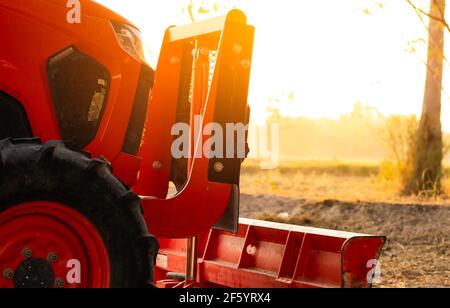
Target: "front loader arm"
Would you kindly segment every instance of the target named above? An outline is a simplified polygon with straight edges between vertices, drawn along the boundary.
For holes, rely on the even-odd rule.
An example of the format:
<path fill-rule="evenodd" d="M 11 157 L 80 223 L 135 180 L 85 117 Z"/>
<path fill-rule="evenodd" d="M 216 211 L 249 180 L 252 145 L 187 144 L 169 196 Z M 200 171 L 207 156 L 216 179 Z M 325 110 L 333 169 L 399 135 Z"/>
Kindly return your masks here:
<path fill-rule="evenodd" d="M 201 114 L 200 130 L 209 124 L 217 121 L 222 127 L 228 123 L 249 123 L 247 100 L 254 34 L 254 29 L 247 25 L 245 15 L 239 11 L 233 11 L 224 19 L 217 19 L 188 26 L 169 29 L 166 34 L 156 74 L 156 78 L 148 111 L 144 137 L 140 155 L 144 159 L 135 191 L 142 196 L 145 219 L 151 232 L 159 238 L 160 248 L 155 267 L 155 277 L 158 287 L 231 287 L 246 288 L 274 287 L 278 288 L 323 287 L 370 287 L 378 267 L 378 259 L 386 239 L 381 237 L 241 219 L 238 223 L 236 207 L 239 200 L 238 190 L 241 159 L 237 157 L 224 159 L 216 158 L 209 159 L 204 155 L 194 155 L 203 151 L 204 142 L 195 129 L 195 118 Z M 176 159 L 170 154 L 174 138 L 171 133 L 172 125 L 178 122 L 190 123 L 189 159 Z M 169 181 L 174 181 L 180 192 L 174 198 L 167 198 Z M 217 60 L 212 75 L 211 50 L 217 50 Z M 234 228 L 227 223 L 234 220 Z"/>
<path fill-rule="evenodd" d="M 247 24 L 245 15 L 237 10 L 233 10 L 225 17 L 186 26 L 169 28 L 166 33 L 157 69 L 155 82 L 148 110 L 143 143 L 140 154 L 143 159 L 138 182 L 133 190 L 142 196 L 145 218 L 152 233 L 158 237 L 177 238 L 185 238 L 195 236 L 210 229 L 214 226 L 224 213 L 230 201 L 234 187 L 238 184 L 241 160 L 237 156 L 230 158 L 207 158 L 204 147 L 205 140 L 201 136 L 204 128 L 211 123 L 219 123 L 224 130 L 226 123 L 237 123 L 248 124 L 247 100 L 254 35 L 254 28 Z M 183 189 L 173 198 L 167 198 L 169 185 L 174 168 L 172 149 L 174 139 L 172 128 L 180 118 L 180 114 L 182 105 L 190 113 L 185 119 L 189 119 L 191 136 L 189 144 L 191 157 L 186 160 L 187 181 Z M 194 120 L 195 116 L 201 116 L 199 133 L 195 133 Z M 208 58 L 217 51 L 215 67 Z M 187 87 L 189 95 L 182 94 Z"/>

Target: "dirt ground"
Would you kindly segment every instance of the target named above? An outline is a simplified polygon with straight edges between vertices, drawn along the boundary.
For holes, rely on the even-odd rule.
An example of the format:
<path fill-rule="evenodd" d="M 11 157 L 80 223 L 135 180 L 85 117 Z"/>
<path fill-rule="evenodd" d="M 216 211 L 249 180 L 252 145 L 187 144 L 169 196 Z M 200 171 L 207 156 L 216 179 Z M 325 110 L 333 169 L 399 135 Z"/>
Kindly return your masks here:
<path fill-rule="evenodd" d="M 408 200 L 415 203 L 407 203 L 405 199 L 386 198 L 390 202 L 380 202 L 384 192 L 380 186 L 373 185 L 374 178 L 363 176 L 345 176 L 345 178 L 327 175 L 325 182 L 323 175 L 313 175 L 287 174 L 260 172 L 244 173 L 242 179 L 242 194 L 241 216 L 246 217 L 301 225 L 386 236 L 388 240 L 381 257 L 382 271 L 382 283 L 375 287 L 450 287 L 450 207 L 445 200 Z M 303 177 L 309 179 L 303 182 L 298 180 Z M 362 187 L 368 191 L 361 192 Z M 365 199 L 370 201 L 360 201 Z"/>

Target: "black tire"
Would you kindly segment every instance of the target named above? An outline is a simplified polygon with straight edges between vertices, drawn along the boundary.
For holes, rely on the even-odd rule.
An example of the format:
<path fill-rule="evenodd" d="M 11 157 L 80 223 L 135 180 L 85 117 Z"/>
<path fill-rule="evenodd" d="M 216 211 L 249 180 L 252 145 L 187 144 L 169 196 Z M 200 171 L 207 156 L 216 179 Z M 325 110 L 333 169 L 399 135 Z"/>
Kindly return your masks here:
<path fill-rule="evenodd" d="M 7 139 L 0 142 L 0 214 L 7 209 L 19 205 L 24 202 L 41 201 L 58 202 L 70 207 L 85 216 L 96 227 L 104 242 L 109 254 L 111 281 L 110 288 L 136 288 L 153 286 L 153 267 L 158 248 L 157 240 L 148 233 L 147 227 L 143 218 L 140 199 L 112 175 L 110 165 L 102 159 L 91 159 L 86 155 L 70 150 L 64 146 L 63 142 L 55 141 L 42 144 L 39 139 Z"/>

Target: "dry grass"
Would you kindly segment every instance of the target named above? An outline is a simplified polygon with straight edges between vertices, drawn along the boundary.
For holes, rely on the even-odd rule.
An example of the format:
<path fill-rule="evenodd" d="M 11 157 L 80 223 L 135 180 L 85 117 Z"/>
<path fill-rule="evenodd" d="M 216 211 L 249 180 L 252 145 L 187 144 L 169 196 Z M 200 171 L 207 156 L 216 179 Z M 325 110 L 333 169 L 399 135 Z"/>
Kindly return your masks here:
<path fill-rule="evenodd" d="M 438 198 L 428 199 L 416 197 L 398 197 L 398 188 L 393 182 L 383 179 L 379 174 L 379 169 L 376 165 L 360 163 L 324 163 L 308 162 L 284 164 L 277 170 L 261 171 L 251 161 L 244 167 L 241 185 L 243 195 L 242 202 L 242 216 L 279 222 L 380 235 L 386 235 L 389 241 L 382 254 L 383 282 L 379 287 L 421 287 L 450 286 L 450 201 L 445 195 Z M 449 187 L 449 180 L 444 180 L 444 186 Z"/>
<path fill-rule="evenodd" d="M 361 201 L 374 203 L 378 202 L 385 203 L 407 204 L 450 205 L 450 171 L 446 169 L 447 176 L 443 179 L 443 188 L 446 194 L 432 198 L 417 196 L 401 196 L 400 192 L 401 188 L 400 182 L 384 174 L 386 170 L 376 163 L 370 162 L 326 161 L 313 161 L 291 162 L 282 163 L 277 169 L 264 171 L 260 170 L 259 165 L 254 161 L 249 161 L 244 164 L 241 186 L 243 191 L 250 194 L 267 194 L 290 197 L 298 197 L 313 200 L 337 200 L 351 202 L 357 202 Z"/>

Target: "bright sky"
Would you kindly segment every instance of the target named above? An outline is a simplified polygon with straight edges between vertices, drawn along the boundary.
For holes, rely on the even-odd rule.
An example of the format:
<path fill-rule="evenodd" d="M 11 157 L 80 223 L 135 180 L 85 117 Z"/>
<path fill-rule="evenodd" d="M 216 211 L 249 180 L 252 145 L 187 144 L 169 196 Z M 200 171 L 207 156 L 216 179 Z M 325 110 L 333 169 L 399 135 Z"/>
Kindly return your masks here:
<path fill-rule="evenodd" d="M 384 114 L 420 114 L 423 96 L 426 67 L 422 63 L 426 58 L 426 29 L 406 0 L 389 1 L 377 0 L 218 0 L 226 5 L 222 13 L 233 6 L 242 9 L 256 28 L 256 35 L 250 97 L 254 119 L 261 120 L 264 116 L 271 97 L 281 98 L 280 109 L 283 115 L 338 118 L 340 114 L 350 112 L 357 101 L 376 108 Z M 140 27 L 152 54 L 151 62 L 155 65 L 165 29 L 170 25 L 189 23 L 188 13 L 182 9 L 187 6 L 188 0 L 96 0 L 128 18 Z M 443 93 L 443 125 L 446 130 L 450 130 L 450 97 Z M 416 54 L 408 52 L 409 42 L 425 39 L 414 44 Z M 427 10 L 427 0 L 416 0 L 417 5 Z M 212 4 L 213 0 L 204 0 L 205 7 Z M 377 7 L 376 2 L 384 2 L 384 8 Z M 295 95 L 292 103 L 288 98 L 290 93 Z M 369 8 L 369 15 L 362 11 Z"/>

